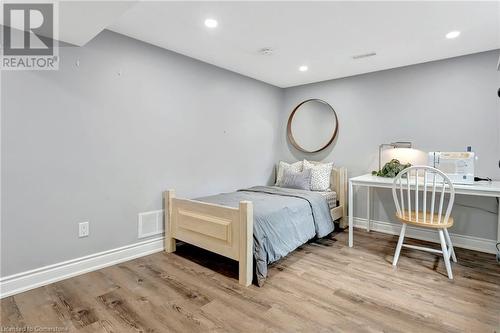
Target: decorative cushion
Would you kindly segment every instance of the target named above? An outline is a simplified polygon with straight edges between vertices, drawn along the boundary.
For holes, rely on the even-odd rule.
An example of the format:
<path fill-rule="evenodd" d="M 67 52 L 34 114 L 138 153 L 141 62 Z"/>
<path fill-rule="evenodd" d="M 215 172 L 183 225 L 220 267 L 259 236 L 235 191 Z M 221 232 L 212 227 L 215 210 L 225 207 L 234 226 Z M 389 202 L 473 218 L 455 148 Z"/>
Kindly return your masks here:
<path fill-rule="evenodd" d="M 328 191 L 330 187 L 330 180 L 331 174 L 333 167 L 333 163 L 320 163 L 314 164 L 304 159 L 303 164 L 303 170 L 311 170 L 311 185 L 310 189 L 313 191 Z"/>
<path fill-rule="evenodd" d="M 311 176 L 312 174 L 310 169 L 299 172 L 294 172 L 288 169 L 284 169 L 282 179 L 281 187 L 296 189 L 306 190 L 310 190 Z"/>
<path fill-rule="evenodd" d="M 276 186 L 281 186 L 281 183 L 283 175 L 283 170 L 287 170 L 295 172 L 301 172 L 303 169 L 303 161 L 299 161 L 292 164 L 287 163 L 282 161 L 280 161 L 278 167 L 277 175 L 276 180 Z"/>

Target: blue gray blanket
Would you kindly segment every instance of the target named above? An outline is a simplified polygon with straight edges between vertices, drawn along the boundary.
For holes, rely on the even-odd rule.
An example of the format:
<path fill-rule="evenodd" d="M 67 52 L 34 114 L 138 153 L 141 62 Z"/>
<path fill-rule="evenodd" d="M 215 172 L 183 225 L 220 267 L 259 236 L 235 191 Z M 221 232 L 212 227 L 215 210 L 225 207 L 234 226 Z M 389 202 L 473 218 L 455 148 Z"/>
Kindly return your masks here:
<path fill-rule="evenodd" d="M 254 248 L 255 268 L 258 285 L 262 286 L 267 276 L 267 265 L 280 259 L 314 237 L 323 237 L 335 230 L 327 202 L 324 197 L 315 192 L 269 186 L 257 186 L 236 192 L 227 193 L 195 199 L 199 201 L 218 204 L 233 207 L 238 207 L 240 201 L 252 201 L 254 206 Z"/>

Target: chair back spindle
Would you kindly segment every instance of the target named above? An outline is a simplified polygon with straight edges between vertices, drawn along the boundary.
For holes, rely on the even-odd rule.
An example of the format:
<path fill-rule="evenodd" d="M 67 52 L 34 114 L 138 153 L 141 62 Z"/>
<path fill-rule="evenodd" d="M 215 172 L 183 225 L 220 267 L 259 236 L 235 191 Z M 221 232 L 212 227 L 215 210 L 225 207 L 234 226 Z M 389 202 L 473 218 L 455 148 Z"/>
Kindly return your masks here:
<path fill-rule="evenodd" d="M 408 221 L 426 225 L 430 224 L 437 227 L 441 225 L 447 225 L 453 205 L 455 193 L 453 185 L 450 179 L 444 173 L 437 169 L 427 166 L 412 166 L 400 172 L 395 178 L 393 184 L 392 191 L 398 217 Z M 430 208 L 428 211 L 427 196 L 427 192 L 431 192 L 430 204 Z M 422 191 L 422 199 L 419 203 L 419 192 Z M 445 196 L 448 195 L 447 206 L 445 207 Z"/>

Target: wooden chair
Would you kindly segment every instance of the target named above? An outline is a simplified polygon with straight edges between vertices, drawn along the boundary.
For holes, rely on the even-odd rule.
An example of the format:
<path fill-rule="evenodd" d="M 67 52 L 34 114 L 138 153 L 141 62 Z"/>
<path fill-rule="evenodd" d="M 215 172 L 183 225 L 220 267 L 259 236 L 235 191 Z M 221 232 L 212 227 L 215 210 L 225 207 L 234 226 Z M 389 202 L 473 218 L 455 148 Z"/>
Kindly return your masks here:
<path fill-rule="evenodd" d="M 397 212 L 396 217 L 402 222 L 402 226 L 400 235 L 393 260 L 393 266 L 396 266 L 402 246 L 409 248 L 442 254 L 443 255 L 446 268 L 449 279 L 453 279 L 450 261 L 450 256 L 455 263 L 457 261 L 450 237 L 447 229 L 453 225 L 454 221 L 450 215 L 454 201 L 455 192 L 452 182 L 444 173 L 437 169 L 426 166 L 412 166 L 399 173 L 394 180 L 392 190 L 394 200 Z M 441 250 L 405 244 L 403 242 L 407 224 L 427 228 L 435 229 L 438 231 L 441 245 Z M 443 209 L 446 194 L 448 196 L 447 205 L 443 216 Z M 428 203 L 428 195 L 431 196 Z M 430 208 L 428 211 L 428 204 L 430 204 Z M 418 201 L 421 195 L 421 202 Z"/>

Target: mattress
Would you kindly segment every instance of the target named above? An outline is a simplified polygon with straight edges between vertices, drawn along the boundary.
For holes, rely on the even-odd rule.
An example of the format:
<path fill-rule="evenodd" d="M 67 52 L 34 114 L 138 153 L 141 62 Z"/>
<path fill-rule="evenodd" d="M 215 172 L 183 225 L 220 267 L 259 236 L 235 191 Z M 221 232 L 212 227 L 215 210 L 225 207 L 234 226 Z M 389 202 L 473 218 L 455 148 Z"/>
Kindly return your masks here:
<path fill-rule="evenodd" d="M 330 209 L 332 209 L 336 207 L 337 205 L 337 195 L 335 191 L 318 191 L 317 193 L 321 194 L 326 200 Z"/>
<path fill-rule="evenodd" d="M 334 224 L 331 217 L 330 209 L 322 195 L 314 191 L 293 189 L 269 186 L 258 186 L 230 193 L 226 193 L 195 199 L 195 200 L 232 207 L 237 207 L 241 201 L 251 201 L 253 205 L 254 220 L 253 229 L 255 268 L 258 285 L 262 286 L 267 276 L 267 265 L 284 257 L 293 250 L 315 237 L 321 238 L 334 231 Z"/>

